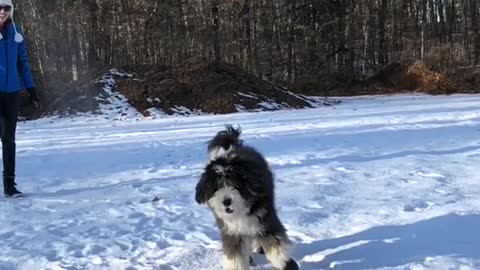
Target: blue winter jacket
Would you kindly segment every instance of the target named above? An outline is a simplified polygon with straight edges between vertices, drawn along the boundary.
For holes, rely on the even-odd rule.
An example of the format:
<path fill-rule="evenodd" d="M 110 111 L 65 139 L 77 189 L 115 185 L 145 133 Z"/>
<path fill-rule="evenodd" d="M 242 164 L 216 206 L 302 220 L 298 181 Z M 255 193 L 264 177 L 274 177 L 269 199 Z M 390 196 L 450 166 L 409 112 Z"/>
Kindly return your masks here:
<path fill-rule="evenodd" d="M 12 92 L 35 87 L 30 70 L 29 69 L 25 45 L 25 41 L 18 43 L 14 41 L 15 32 L 12 21 L 9 21 L 6 26 L 6 34 L 0 41 L 0 92 Z M 17 30 L 20 34 L 20 31 L 17 26 Z"/>

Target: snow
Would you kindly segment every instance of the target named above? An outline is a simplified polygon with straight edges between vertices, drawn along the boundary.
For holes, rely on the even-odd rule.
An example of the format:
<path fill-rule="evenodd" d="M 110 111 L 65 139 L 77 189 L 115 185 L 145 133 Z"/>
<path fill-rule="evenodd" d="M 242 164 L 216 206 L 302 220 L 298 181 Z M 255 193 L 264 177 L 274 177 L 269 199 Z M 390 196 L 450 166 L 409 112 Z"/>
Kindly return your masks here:
<path fill-rule="evenodd" d="M 115 91 L 117 78 L 133 78 L 133 75 L 123 71 L 116 69 L 111 69 L 101 76 L 102 77 L 95 82 L 103 84 L 103 94 L 96 98 L 100 102 L 99 106 L 99 110 L 101 114 L 105 119 L 120 120 L 124 120 L 134 118 L 138 119 L 143 116 L 132 106 L 128 103 L 128 99 L 120 93 Z"/>
<path fill-rule="evenodd" d="M 0 198 L 0 270 L 77 269 L 123 269 L 127 270 L 168 269 L 221 269 L 221 243 L 211 212 L 194 202 L 194 189 L 206 159 L 206 142 L 226 124 L 241 125 L 245 141 L 259 149 L 268 158 L 276 177 L 276 197 L 279 215 L 293 241 L 292 256 L 298 260 L 302 269 L 387 269 L 391 270 L 456 269 L 480 269 L 480 174 L 477 167 L 480 162 L 480 96 L 470 95 L 437 96 L 411 95 L 342 98 L 342 104 L 312 109 L 175 117 L 140 117 L 133 113 L 118 117 L 88 115 L 66 118 L 51 118 L 19 123 L 17 135 L 17 181 L 19 189 L 29 194 L 24 198 L 12 199 Z M 254 255 L 259 269 L 273 269 L 261 255 Z"/>
<path fill-rule="evenodd" d="M 236 93 L 240 96 L 252 99 L 260 99 L 257 97 L 253 94 L 246 94 L 242 92 L 237 91 L 239 92 Z"/>

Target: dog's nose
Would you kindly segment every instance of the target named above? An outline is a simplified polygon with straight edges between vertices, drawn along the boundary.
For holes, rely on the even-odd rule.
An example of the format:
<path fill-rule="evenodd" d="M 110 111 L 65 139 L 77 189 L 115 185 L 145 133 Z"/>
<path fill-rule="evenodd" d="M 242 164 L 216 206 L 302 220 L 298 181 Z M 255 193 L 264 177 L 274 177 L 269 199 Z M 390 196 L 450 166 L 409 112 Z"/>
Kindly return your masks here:
<path fill-rule="evenodd" d="M 231 205 L 232 203 L 232 199 L 230 198 L 225 198 L 223 201 L 223 205 L 227 207 Z"/>

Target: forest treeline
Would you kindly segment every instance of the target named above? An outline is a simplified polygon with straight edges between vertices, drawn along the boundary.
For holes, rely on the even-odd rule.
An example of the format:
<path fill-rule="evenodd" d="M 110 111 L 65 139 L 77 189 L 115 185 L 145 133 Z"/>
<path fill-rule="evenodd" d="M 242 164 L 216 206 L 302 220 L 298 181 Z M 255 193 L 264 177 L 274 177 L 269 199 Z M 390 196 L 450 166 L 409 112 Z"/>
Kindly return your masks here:
<path fill-rule="evenodd" d="M 307 82 L 323 82 L 331 78 L 362 79 L 372 75 L 392 63 L 412 64 L 422 59 L 431 70 L 439 72 L 455 68 L 480 64 L 480 4 L 475 0 L 194 0 L 17 0 L 15 16 L 25 33 L 35 77 L 43 87 L 52 91 L 67 83 L 91 79 L 99 72 L 109 67 L 120 67 L 159 66 L 176 68 L 200 62 L 231 64 L 247 74 L 286 86 L 298 85 Z"/>

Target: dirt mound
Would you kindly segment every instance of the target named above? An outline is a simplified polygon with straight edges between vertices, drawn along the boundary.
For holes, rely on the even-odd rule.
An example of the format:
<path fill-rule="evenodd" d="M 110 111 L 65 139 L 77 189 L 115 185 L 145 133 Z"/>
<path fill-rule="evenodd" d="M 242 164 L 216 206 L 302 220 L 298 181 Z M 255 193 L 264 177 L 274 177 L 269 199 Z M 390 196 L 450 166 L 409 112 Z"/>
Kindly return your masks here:
<path fill-rule="evenodd" d="M 445 73 L 434 72 L 427 68 L 425 64 L 421 61 L 416 61 L 415 63 L 407 68 L 407 78 L 412 84 L 412 90 L 419 91 L 431 94 L 449 94 L 458 91 L 459 85 L 457 85 L 452 77 Z"/>
<path fill-rule="evenodd" d="M 480 93 L 480 67 L 465 67 L 445 69 L 447 71 L 434 71 L 424 62 L 420 60 L 412 64 L 392 63 L 381 69 L 373 75 L 363 79 L 358 79 L 351 75 L 341 74 L 320 75 L 315 79 L 297 81 L 295 87 L 299 92 L 312 95 L 337 96 L 374 95 L 381 94 L 410 93 L 425 93 L 434 95 L 458 93 Z"/>
<path fill-rule="evenodd" d="M 410 67 L 400 64 L 402 63 L 391 63 L 382 69 L 372 76 L 368 78 L 363 82 L 362 89 L 362 94 L 374 94 L 397 93 L 408 92 L 416 89 L 416 79 L 411 76 L 408 71 Z M 359 88 L 356 84 L 352 86 Z"/>
<path fill-rule="evenodd" d="M 455 72 L 454 77 L 459 81 L 463 82 L 463 87 L 471 92 L 476 92 L 480 91 L 480 66 L 477 66 L 473 67 L 464 67 L 460 68 Z"/>
<path fill-rule="evenodd" d="M 397 93 L 418 92 L 436 95 L 440 94 L 444 94 L 472 92 L 473 88 L 466 85 L 466 77 L 460 75 L 459 71 L 453 72 L 437 72 L 433 71 L 426 66 L 424 62 L 419 60 L 410 65 L 405 65 L 398 63 L 393 63 L 382 69 L 374 75 L 361 82 L 351 85 L 348 92 L 350 94 L 386 94 Z M 470 80 L 475 81 L 476 76 L 472 74 Z"/>
<path fill-rule="evenodd" d="M 232 66 L 224 64 L 219 65 L 205 64 L 199 63 L 191 63 L 181 67 L 172 68 L 156 67 L 136 67 L 135 72 L 135 79 L 126 79 L 117 81 L 116 85 L 119 92 L 126 96 L 130 103 L 140 112 L 145 115 L 149 115 L 149 109 L 156 108 L 168 114 L 178 113 L 187 109 L 192 112 L 199 111 L 205 113 L 229 113 L 241 111 L 260 111 L 293 108 L 305 108 L 312 107 L 311 101 L 306 97 L 294 94 L 285 89 L 276 86 L 266 81 L 244 74 L 238 69 Z M 325 105 L 329 104 L 331 100 L 325 99 Z"/>

